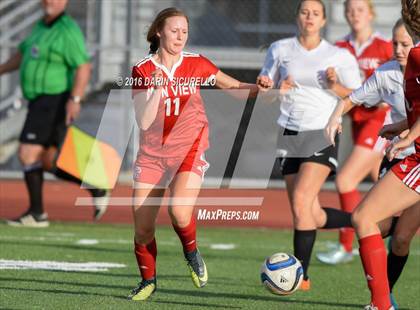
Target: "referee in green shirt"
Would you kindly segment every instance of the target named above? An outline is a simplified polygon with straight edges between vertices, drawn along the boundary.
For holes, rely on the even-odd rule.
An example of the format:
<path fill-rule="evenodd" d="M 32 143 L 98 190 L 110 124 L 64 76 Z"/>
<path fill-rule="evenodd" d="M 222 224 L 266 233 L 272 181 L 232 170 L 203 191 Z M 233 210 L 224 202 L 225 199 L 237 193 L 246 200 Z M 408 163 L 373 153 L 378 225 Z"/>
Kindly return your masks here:
<path fill-rule="evenodd" d="M 9 225 L 20 226 L 30 226 L 45 227 L 49 225 L 47 216 L 44 212 L 42 198 L 43 171 L 48 170 L 61 178 L 81 184 L 80 180 L 55 167 L 53 163 L 50 150 L 54 150 L 63 141 L 67 128 L 79 115 L 81 108 L 81 101 L 90 76 L 91 64 L 86 48 L 82 32 L 77 24 L 65 11 L 67 0 L 42 0 L 45 16 L 34 27 L 30 35 L 19 45 L 18 52 L 5 63 L 0 65 L 0 75 L 4 73 L 19 69 L 20 73 L 21 86 L 24 97 L 29 101 L 27 117 L 20 137 L 19 158 L 23 166 L 25 181 L 28 190 L 30 201 L 30 209 L 16 220 L 8 221 Z M 103 199 L 108 199 L 108 192 L 100 189 L 89 190 L 94 198 L 95 210 L 94 216 L 97 220 L 106 210 Z"/>

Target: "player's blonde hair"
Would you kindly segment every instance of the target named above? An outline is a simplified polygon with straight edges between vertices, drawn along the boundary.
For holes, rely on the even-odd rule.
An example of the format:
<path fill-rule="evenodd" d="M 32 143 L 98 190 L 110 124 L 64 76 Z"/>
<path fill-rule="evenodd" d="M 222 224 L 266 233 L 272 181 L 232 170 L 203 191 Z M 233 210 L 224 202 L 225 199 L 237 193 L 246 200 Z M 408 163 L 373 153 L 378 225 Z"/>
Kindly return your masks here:
<path fill-rule="evenodd" d="M 372 0 L 364 0 L 365 2 L 368 6 L 371 13 L 374 18 L 376 17 L 376 13 L 374 5 Z M 346 12 L 347 10 L 348 5 L 350 1 L 350 0 L 345 0 L 344 5 Z"/>
<path fill-rule="evenodd" d="M 402 10 L 402 18 L 407 27 L 418 37 L 420 37 L 420 0 L 401 0 Z"/>
<path fill-rule="evenodd" d="M 189 24 L 189 20 L 187 15 L 181 10 L 175 7 L 171 7 L 163 10 L 159 12 L 150 26 L 147 35 L 147 40 L 150 44 L 150 49 L 149 53 L 153 54 L 156 53 L 159 48 L 160 43 L 160 39 L 157 33 L 161 31 L 165 24 L 166 19 L 176 16 L 181 16 L 186 18 L 188 24 Z"/>

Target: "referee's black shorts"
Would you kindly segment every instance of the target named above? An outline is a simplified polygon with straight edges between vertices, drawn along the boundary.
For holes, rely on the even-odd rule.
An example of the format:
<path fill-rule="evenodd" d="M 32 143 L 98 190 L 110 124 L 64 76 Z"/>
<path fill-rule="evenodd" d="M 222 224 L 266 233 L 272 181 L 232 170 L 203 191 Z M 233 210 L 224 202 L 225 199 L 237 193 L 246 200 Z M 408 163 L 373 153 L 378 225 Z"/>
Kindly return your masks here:
<path fill-rule="evenodd" d="M 65 123 L 66 111 L 66 103 L 69 97 L 69 91 L 55 95 L 42 95 L 29 102 L 27 116 L 19 140 L 21 143 L 41 145 L 45 147 L 60 145 L 64 139 L 67 128 Z"/>

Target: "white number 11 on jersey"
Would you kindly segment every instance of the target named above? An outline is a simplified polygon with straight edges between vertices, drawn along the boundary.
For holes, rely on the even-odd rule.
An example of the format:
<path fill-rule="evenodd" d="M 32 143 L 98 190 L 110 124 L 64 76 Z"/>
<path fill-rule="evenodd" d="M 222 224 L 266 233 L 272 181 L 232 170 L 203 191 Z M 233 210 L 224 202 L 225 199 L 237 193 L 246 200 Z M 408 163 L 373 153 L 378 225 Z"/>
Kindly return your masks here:
<path fill-rule="evenodd" d="M 173 115 L 178 116 L 179 114 L 180 98 L 175 98 L 172 102 L 175 106 L 174 112 Z M 165 99 L 164 103 L 166 106 L 166 116 L 170 116 L 171 114 L 171 98 L 166 98 L 168 99 Z"/>

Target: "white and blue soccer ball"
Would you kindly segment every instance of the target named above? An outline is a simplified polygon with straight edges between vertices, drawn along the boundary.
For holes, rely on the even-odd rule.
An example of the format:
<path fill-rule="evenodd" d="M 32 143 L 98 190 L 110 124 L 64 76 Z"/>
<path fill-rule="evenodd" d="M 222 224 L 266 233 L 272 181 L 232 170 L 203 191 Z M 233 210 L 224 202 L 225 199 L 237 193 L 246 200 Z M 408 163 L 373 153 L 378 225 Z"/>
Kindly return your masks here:
<path fill-rule="evenodd" d="M 261 269 L 261 280 L 264 286 L 271 292 L 278 295 L 289 295 L 296 291 L 301 285 L 303 278 L 303 269 L 299 260 L 293 255 L 285 253 L 276 253 L 265 259 Z"/>

